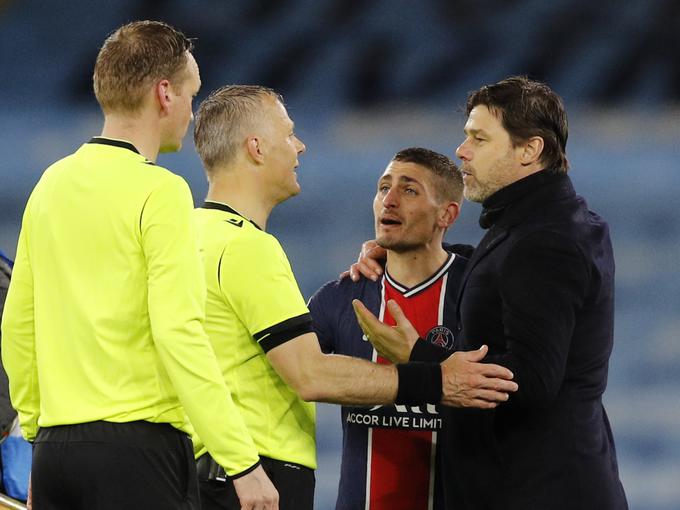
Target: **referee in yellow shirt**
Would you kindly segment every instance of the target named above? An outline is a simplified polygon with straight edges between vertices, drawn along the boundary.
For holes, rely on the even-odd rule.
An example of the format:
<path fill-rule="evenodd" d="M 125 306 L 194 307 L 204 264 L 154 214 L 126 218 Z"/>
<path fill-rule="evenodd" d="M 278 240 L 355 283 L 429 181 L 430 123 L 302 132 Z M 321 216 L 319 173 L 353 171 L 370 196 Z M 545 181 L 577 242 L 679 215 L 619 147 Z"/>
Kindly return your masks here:
<path fill-rule="evenodd" d="M 238 416 L 203 327 L 205 304 L 205 288 L 192 218 L 193 202 L 184 180 L 154 163 L 159 152 L 178 151 L 192 116 L 192 100 L 200 88 L 199 70 L 191 53 L 192 44 L 182 33 L 161 22 L 136 22 L 121 27 L 104 42 L 94 68 L 94 90 L 105 117 L 102 134 L 47 169 L 30 196 L 24 214 L 17 255 L 2 322 L 2 358 L 9 377 L 11 398 L 18 412 L 24 437 L 34 442 L 32 482 L 34 507 L 39 510 L 148 509 L 198 509 L 198 494 L 188 418 L 214 458 L 233 477 L 242 509 L 278 509 L 278 495 L 260 465 L 257 448 Z"/>
<path fill-rule="evenodd" d="M 312 328 L 310 315 L 283 250 L 277 239 L 265 231 L 272 208 L 301 191 L 296 176 L 299 155 L 306 151 L 277 92 L 261 86 L 231 85 L 213 92 L 199 107 L 193 139 L 206 169 L 210 189 L 204 207 L 195 210 L 207 280 L 206 330 L 215 349 L 221 369 L 243 421 L 261 457 L 263 467 L 280 493 L 280 510 L 312 510 L 314 490 L 314 470 L 316 466 L 314 401 L 361 405 L 400 403 L 415 405 L 426 402 L 460 405 L 487 387 L 500 390 L 486 392 L 490 399 L 503 402 L 515 384 L 506 380 L 512 376 L 505 368 L 471 362 L 465 353 L 454 354 L 445 365 L 432 364 L 380 365 L 358 358 L 323 354 Z M 233 485 L 203 449 L 197 463 L 202 509 L 239 509 Z M 467 372 L 477 375 L 472 384 L 463 377 Z M 458 384 L 441 384 L 454 376 Z M 216 423 L 216 428 L 230 426 Z"/>

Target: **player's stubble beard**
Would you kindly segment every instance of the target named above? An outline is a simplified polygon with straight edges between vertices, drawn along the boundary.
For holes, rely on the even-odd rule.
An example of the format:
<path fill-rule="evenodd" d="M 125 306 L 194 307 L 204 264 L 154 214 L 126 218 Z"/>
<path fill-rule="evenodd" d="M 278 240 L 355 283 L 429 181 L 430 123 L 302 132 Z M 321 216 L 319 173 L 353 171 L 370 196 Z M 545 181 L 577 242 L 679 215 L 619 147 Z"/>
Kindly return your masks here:
<path fill-rule="evenodd" d="M 401 236 L 401 238 L 391 239 L 389 235 L 381 235 L 377 230 L 376 235 L 376 243 L 382 248 L 400 254 L 417 251 L 425 247 L 428 241 L 427 239 L 415 239 L 413 235 L 409 240 L 408 235 Z M 432 233 L 434 235 L 434 227 Z"/>

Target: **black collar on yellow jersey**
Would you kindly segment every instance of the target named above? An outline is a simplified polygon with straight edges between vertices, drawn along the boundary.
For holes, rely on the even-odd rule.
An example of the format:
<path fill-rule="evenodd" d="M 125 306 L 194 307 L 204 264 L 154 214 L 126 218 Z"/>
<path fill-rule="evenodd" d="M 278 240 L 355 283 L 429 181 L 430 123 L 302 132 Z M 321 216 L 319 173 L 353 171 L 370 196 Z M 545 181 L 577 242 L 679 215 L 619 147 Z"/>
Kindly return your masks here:
<path fill-rule="evenodd" d="M 231 213 L 239 216 L 245 220 L 248 221 L 258 229 L 263 230 L 255 222 L 250 219 L 246 218 L 241 214 L 226 204 L 218 202 L 205 201 L 201 208 L 210 209 L 215 209 Z"/>
<path fill-rule="evenodd" d="M 136 147 L 132 143 L 122 140 L 112 139 L 101 137 L 92 137 L 88 143 L 97 144 L 107 145 L 126 149 L 130 150 L 140 155 L 140 153 Z"/>

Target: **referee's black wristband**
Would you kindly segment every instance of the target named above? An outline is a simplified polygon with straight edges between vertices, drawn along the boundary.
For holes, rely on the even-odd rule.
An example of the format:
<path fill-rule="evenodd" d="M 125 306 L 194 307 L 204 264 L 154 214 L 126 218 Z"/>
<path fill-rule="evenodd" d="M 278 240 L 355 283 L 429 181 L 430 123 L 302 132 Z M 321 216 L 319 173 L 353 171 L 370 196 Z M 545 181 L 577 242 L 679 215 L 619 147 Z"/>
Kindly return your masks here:
<path fill-rule="evenodd" d="M 442 378 L 440 365 L 436 363 L 411 362 L 407 364 L 397 364 L 398 378 L 398 389 L 395 404 L 410 405 L 418 405 L 426 403 L 439 404 L 442 397 Z"/>

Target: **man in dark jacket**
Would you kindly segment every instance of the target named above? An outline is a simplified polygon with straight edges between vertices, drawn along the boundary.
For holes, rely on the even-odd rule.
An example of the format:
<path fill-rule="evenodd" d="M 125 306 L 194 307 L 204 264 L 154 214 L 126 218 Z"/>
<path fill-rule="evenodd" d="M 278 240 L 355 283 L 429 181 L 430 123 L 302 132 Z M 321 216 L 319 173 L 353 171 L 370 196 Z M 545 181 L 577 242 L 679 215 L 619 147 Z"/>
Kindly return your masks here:
<path fill-rule="evenodd" d="M 565 150 L 568 132 L 566 115 L 561 99 L 546 85 L 520 77 L 513 77 L 475 91 L 468 97 L 465 139 L 455 152 L 462 161 L 466 199 L 483 203 L 480 225 L 488 230 L 470 260 L 463 279 L 458 309 L 462 349 L 467 350 L 489 344 L 489 361 L 511 369 L 520 388 L 508 402 L 493 410 L 452 409 L 442 457 L 447 480 L 447 507 L 459 509 L 621 510 L 628 507 L 619 477 L 614 442 L 602 400 L 613 341 L 614 307 L 614 262 L 607 223 L 588 209 L 584 200 L 575 194 L 569 176 Z M 393 330 L 382 327 L 362 308 L 357 306 L 366 334 L 383 355 L 404 351 L 393 345 L 416 342 L 412 330 L 405 322 Z M 440 358 L 447 354 L 430 348 L 411 351 L 411 358 Z"/>

